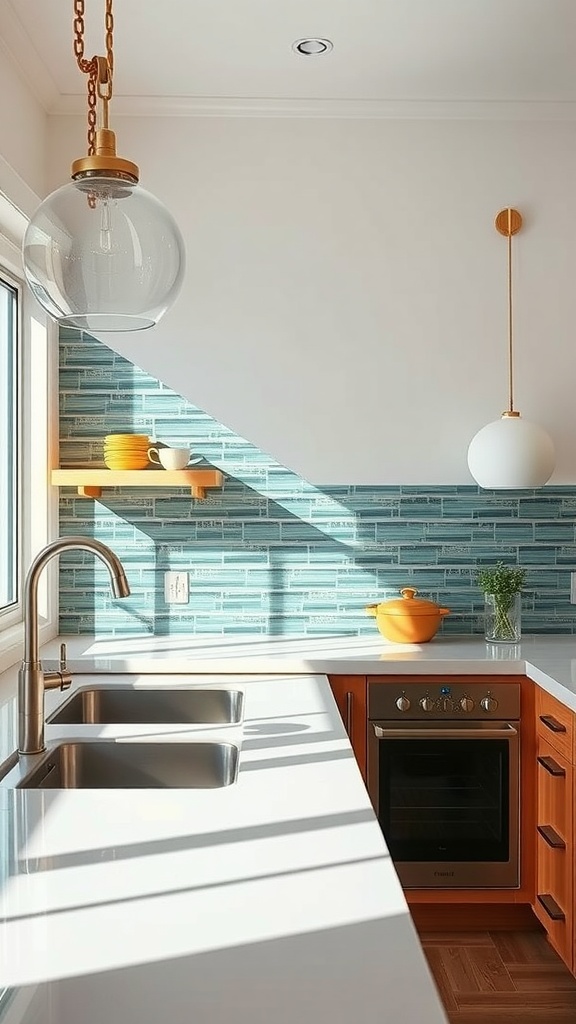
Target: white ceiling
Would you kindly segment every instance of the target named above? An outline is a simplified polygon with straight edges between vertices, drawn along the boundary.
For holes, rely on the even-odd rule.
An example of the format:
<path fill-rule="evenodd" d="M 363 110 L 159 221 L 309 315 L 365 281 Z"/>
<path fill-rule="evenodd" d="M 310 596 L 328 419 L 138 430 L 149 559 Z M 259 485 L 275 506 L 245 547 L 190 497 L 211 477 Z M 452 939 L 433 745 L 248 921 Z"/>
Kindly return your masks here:
<path fill-rule="evenodd" d="M 163 0 L 115 0 L 116 97 L 153 97 L 155 109 L 174 109 L 185 100 L 322 101 L 453 102 L 551 102 L 558 104 L 576 101 L 576 0 Z M 72 50 L 72 0 L 0 0 L 0 36 L 47 109 L 54 112 L 82 109 L 87 81 L 77 68 Z M 86 55 L 104 52 L 104 0 L 86 0 Z M 294 39 L 316 35 L 331 39 L 335 47 L 329 55 L 305 58 L 290 49 Z"/>

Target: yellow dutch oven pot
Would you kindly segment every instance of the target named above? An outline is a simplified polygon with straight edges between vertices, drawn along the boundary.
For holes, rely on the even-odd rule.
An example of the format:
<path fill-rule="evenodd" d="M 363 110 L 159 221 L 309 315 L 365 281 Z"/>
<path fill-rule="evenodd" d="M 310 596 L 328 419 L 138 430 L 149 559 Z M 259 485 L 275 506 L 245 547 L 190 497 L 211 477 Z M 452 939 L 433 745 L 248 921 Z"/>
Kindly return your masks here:
<path fill-rule="evenodd" d="M 396 643 L 421 643 L 430 641 L 437 631 L 444 616 L 450 614 L 450 609 L 438 607 L 434 602 L 416 597 L 418 590 L 407 587 L 400 590 L 401 598 L 365 606 L 367 613 L 375 617 L 379 631 L 387 639 Z"/>

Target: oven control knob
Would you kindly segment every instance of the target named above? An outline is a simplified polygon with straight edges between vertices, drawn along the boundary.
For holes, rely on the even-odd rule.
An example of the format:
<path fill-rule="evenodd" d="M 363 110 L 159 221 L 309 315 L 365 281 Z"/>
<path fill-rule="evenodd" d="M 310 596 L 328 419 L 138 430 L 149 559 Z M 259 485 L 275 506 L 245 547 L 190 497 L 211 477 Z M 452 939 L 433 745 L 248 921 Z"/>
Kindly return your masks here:
<path fill-rule="evenodd" d="M 439 702 L 439 706 L 441 711 L 448 712 L 453 712 L 456 707 L 455 703 L 451 697 L 442 697 Z"/>
<path fill-rule="evenodd" d="M 466 695 L 461 698 L 460 703 L 461 709 L 465 712 L 470 712 L 474 709 L 475 705 L 474 700 L 470 696 Z"/>
<path fill-rule="evenodd" d="M 396 702 L 396 706 L 400 712 L 404 712 L 409 710 L 411 706 L 411 702 L 409 698 L 404 694 L 397 698 Z"/>
<path fill-rule="evenodd" d="M 433 698 L 427 695 L 420 699 L 420 707 L 426 712 L 431 712 L 435 705 Z"/>
<path fill-rule="evenodd" d="M 489 692 L 486 696 L 481 699 L 480 705 L 484 711 L 488 712 L 492 712 L 496 710 L 498 706 L 498 702 Z"/>

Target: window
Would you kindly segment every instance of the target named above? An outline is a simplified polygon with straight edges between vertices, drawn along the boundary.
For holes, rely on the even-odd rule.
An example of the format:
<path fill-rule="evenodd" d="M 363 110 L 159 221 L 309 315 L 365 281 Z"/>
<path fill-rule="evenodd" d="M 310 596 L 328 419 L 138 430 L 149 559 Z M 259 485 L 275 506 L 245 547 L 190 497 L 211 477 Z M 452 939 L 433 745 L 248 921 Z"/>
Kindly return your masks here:
<path fill-rule="evenodd" d="M 12 610 L 19 600 L 20 575 L 19 570 L 20 534 L 20 475 L 19 471 L 20 451 L 19 383 L 20 367 L 19 292 L 17 285 L 2 275 L 0 279 L 0 614 Z"/>
<path fill-rule="evenodd" d="M 58 464 L 58 376 L 58 334 L 56 326 L 38 309 L 22 278 L 21 241 L 27 221 L 0 193 L 0 673 L 22 658 L 23 630 L 23 596 L 25 575 L 37 552 L 58 534 L 56 490 L 49 487 L 50 467 Z M 50 565 L 40 581 L 38 610 L 41 643 L 57 633 L 57 566 Z"/>

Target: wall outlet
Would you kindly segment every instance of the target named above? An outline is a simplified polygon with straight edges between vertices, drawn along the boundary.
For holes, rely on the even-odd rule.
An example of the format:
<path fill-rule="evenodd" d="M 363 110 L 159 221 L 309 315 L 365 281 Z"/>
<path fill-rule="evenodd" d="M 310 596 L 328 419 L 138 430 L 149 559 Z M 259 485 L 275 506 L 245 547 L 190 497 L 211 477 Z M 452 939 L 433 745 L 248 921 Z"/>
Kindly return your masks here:
<path fill-rule="evenodd" d="M 571 572 L 570 589 L 570 603 L 576 604 L 576 572 Z"/>
<path fill-rule="evenodd" d="M 164 575 L 164 590 L 165 602 L 168 604 L 184 604 L 188 603 L 189 597 L 189 576 L 188 572 L 166 571 Z"/>

